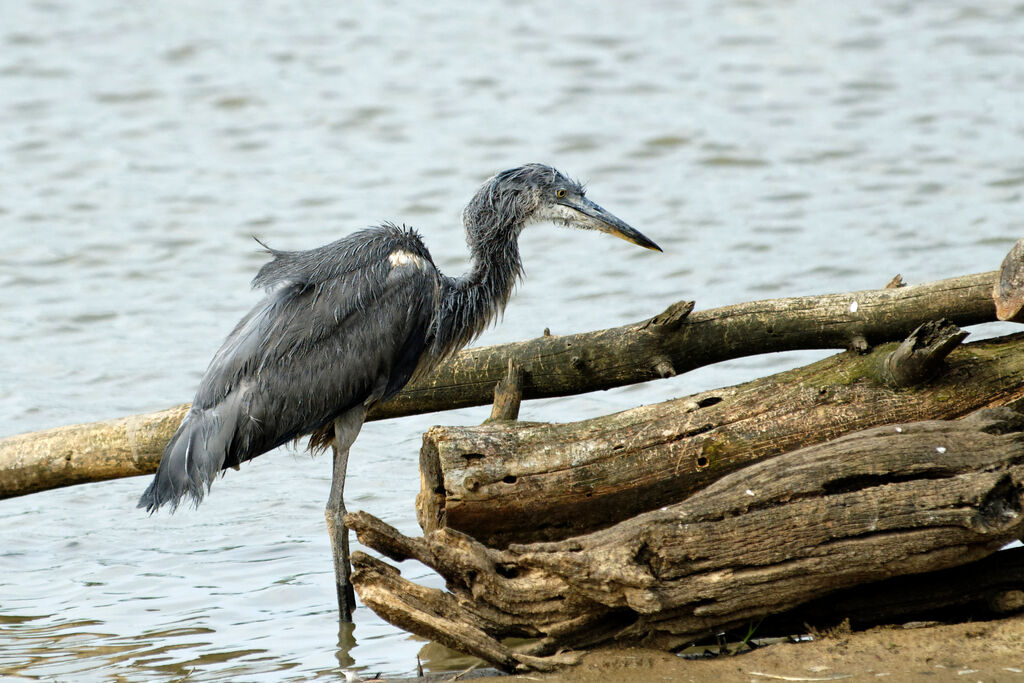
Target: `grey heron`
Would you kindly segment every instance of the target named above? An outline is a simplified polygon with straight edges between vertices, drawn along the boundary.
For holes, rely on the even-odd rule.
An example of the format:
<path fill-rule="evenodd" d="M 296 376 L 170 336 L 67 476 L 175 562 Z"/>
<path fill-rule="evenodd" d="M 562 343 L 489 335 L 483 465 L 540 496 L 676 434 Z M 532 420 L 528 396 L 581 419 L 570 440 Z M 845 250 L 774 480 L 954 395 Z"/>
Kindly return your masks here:
<path fill-rule="evenodd" d="M 268 250 L 273 258 L 257 273 L 252 286 L 265 288 L 268 294 L 236 325 L 208 366 L 189 411 L 165 449 L 157 473 L 137 505 L 151 512 L 168 505 L 173 511 L 185 496 L 198 505 L 218 473 L 307 434 L 313 450 L 334 446 L 333 478 L 325 514 L 331 539 L 341 618 L 348 622 L 355 600 L 349 580 L 348 542 L 343 493 L 349 451 L 370 408 L 394 395 L 413 377 L 423 374 L 477 336 L 504 308 L 523 270 L 517 242 L 521 231 L 531 223 L 548 222 L 609 233 L 646 248 L 661 251 L 654 242 L 586 197 L 583 186 L 547 165 L 531 164 L 498 173 L 484 183 L 462 213 L 472 267 L 460 278 L 441 274 L 416 231 L 390 223 L 366 229 L 308 252 Z"/>

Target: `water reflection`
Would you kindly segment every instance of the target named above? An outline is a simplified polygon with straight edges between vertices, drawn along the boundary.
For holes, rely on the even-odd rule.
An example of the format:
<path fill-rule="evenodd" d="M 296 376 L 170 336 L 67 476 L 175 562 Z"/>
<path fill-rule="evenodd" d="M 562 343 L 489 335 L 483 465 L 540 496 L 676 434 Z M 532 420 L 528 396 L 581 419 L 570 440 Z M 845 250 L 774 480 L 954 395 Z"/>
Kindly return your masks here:
<path fill-rule="evenodd" d="M 185 676 L 195 667 L 204 663 L 227 662 L 266 652 L 262 650 L 221 650 L 183 661 L 174 656 L 173 652 L 210 646 L 211 629 L 200 627 L 185 627 L 147 631 L 135 636 L 120 636 L 103 632 L 101 621 L 91 620 L 59 621 L 55 623 L 43 616 L 6 616 L 0 616 L 0 623 L 9 637 L 16 638 L 17 650 L 5 649 L 6 655 L 0 653 L 0 675 L 20 676 L 30 672 L 34 676 L 62 678 L 84 676 L 95 673 L 96 662 L 101 661 L 111 669 L 141 670 L 169 678 Z"/>
<path fill-rule="evenodd" d="M 419 660 L 426 671 L 464 671 L 468 669 L 482 666 L 481 660 L 458 652 L 438 643 L 430 642 L 424 642 L 417 655 Z"/>
<path fill-rule="evenodd" d="M 339 668 L 344 669 L 350 668 L 356 663 L 350 652 L 356 647 L 355 628 L 355 624 L 339 622 L 338 639 L 336 654 Z"/>

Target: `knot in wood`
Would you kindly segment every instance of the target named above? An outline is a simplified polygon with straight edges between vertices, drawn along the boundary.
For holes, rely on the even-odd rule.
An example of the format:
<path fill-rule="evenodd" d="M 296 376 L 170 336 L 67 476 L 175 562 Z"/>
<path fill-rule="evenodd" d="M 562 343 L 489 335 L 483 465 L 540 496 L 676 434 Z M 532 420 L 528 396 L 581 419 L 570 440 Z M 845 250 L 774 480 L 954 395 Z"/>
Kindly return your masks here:
<path fill-rule="evenodd" d="M 1022 510 L 1021 505 L 1023 492 L 1021 485 L 1008 476 L 1002 476 L 986 495 L 978 509 L 979 515 L 977 521 L 980 528 L 995 532 L 1019 524 Z"/>
<path fill-rule="evenodd" d="M 654 370 L 657 375 L 662 378 L 674 377 L 677 373 L 670 359 L 664 357 L 657 360 Z"/>
<path fill-rule="evenodd" d="M 665 311 L 650 319 L 648 324 L 656 331 L 663 333 L 668 333 L 677 330 L 682 324 L 695 307 L 695 301 L 681 301 L 671 304 Z"/>

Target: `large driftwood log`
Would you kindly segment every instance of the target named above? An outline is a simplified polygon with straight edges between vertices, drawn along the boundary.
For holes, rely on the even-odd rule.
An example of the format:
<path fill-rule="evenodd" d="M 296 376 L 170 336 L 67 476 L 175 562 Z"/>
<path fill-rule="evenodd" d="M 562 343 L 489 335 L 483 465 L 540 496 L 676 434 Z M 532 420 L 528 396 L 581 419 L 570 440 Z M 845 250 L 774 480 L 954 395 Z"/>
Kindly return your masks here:
<path fill-rule="evenodd" d="M 861 630 L 881 625 L 936 621 L 955 623 L 999 618 L 1024 610 L 1024 546 L 996 552 L 981 560 L 952 568 L 920 574 L 901 576 L 875 583 L 861 585 L 833 593 L 762 621 L 756 631 L 758 637 L 795 635 L 806 633 L 809 628 L 822 632 L 829 631 L 847 620 L 853 630 Z M 736 634 L 740 639 L 746 634 Z"/>
<path fill-rule="evenodd" d="M 494 550 L 448 527 L 428 533 L 421 539 L 409 538 L 363 512 L 345 519 L 362 543 L 397 560 L 416 558 L 445 577 L 448 592 L 416 586 L 385 564 L 362 553 L 353 555 L 355 588 L 364 602 L 392 624 L 511 669 L 552 665 L 536 658 L 567 648 L 583 648 L 617 641 L 674 650 L 717 629 L 734 627 L 843 588 L 900 575 L 941 569 L 980 559 L 1020 534 L 1024 525 L 1024 421 L 1017 412 L 991 408 L 957 421 L 931 421 L 873 428 L 760 462 L 727 476 L 684 501 L 630 519 L 603 530 L 559 542 L 535 543 Z M 540 639 L 521 653 L 499 641 L 508 635 Z"/>
<path fill-rule="evenodd" d="M 563 538 L 592 530 L 680 500 L 727 473 L 760 459 L 880 424 L 958 417 L 983 407 L 999 405 L 1024 397 L 1024 334 L 966 345 L 952 352 L 938 378 L 913 389 L 895 389 L 883 381 L 891 375 L 891 359 L 904 345 L 886 344 L 865 355 L 848 352 L 799 368 L 739 385 L 574 423 L 509 423 L 462 427 L 433 427 L 424 436 L 421 457 L 421 491 L 417 501 L 418 518 L 425 532 L 446 526 L 465 532 L 489 545 Z"/>
<path fill-rule="evenodd" d="M 582 393 L 665 377 L 723 360 L 756 354 L 797 349 L 844 348 L 852 344 L 875 343 L 901 338 L 923 322 L 945 317 L 961 327 L 996 320 L 992 294 L 997 272 L 986 272 L 909 287 L 751 302 L 689 314 L 693 302 L 679 302 L 651 319 L 617 328 L 565 336 L 544 336 L 528 341 L 465 350 L 369 414 L 373 420 L 491 403 L 495 385 L 507 375 L 510 360 L 523 370 L 519 388 L 522 398 L 530 399 Z M 162 451 L 188 408 L 187 404 L 159 412 L 109 421 L 69 426 L 0 439 L 0 499 L 68 485 L 150 473 L 157 469 Z"/>

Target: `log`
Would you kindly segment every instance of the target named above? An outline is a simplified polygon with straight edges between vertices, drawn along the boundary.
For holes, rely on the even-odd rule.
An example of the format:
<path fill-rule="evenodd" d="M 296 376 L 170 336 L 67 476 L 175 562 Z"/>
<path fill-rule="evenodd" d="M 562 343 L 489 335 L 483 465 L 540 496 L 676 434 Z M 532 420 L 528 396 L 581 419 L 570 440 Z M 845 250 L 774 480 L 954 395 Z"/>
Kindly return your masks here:
<path fill-rule="evenodd" d="M 802 367 L 742 384 L 583 421 L 563 424 L 531 423 L 431 428 L 424 436 L 420 459 L 421 491 L 417 498 L 417 516 L 425 532 L 448 526 L 460 530 L 489 545 L 503 547 L 509 543 L 560 539 L 598 529 L 643 512 L 677 502 L 722 476 L 755 461 L 876 425 L 958 417 L 983 407 L 1004 404 L 1024 397 L 1024 334 L 968 344 L 950 353 L 941 375 L 912 390 L 896 388 L 887 383 L 893 354 L 907 345 L 884 344 L 865 356 L 851 351 Z M 942 326 L 941 340 L 963 339 L 959 333 Z M 946 340 L 925 347 L 950 351 Z"/>
<path fill-rule="evenodd" d="M 858 340 L 872 344 L 901 338 L 923 322 L 944 317 L 961 326 L 996 320 L 992 292 L 997 273 L 993 271 L 901 288 L 771 300 L 733 305 L 690 314 L 693 302 L 679 302 L 653 318 L 617 328 L 565 336 L 545 336 L 523 342 L 465 350 L 369 413 L 368 420 L 489 404 L 496 384 L 506 376 L 510 360 L 523 369 L 520 391 L 524 399 L 551 397 L 599 390 L 670 376 L 715 362 L 755 354 L 798 349 L 844 348 Z M 188 404 L 155 413 L 54 429 L 0 439 L 0 499 L 73 484 L 150 473 L 157 469 L 163 448 L 178 426 L 166 416 L 186 414 Z"/>
<path fill-rule="evenodd" d="M 92 423 L 66 426 L 0 439 L 0 499 L 27 494 L 59 487 L 151 473 L 155 471 L 164 448 L 188 411 L 188 404 L 154 413 Z"/>
<path fill-rule="evenodd" d="M 1018 322 L 1024 322 L 1024 237 L 1014 245 L 1014 246 L 1004 259 L 994 286 L 993 295 L 996 306 L 997 319 Z"/>
<path fill-rule="evenodd" d="M 514 544 L 501 551 L 446 527 L 428 533 L 422 538 L 409 538 L 364 512 L 345 518 L 362 543 L 396 560 L 417 559 L 444 577 L 448 591 L 420 587 L 402 578 L 395 569 L 362 553 L 353 554 L 355 589 L 364 602 L 392 624 L 485 659 L 506 670 L 536 668 L 537 658 L 564 650 L 611 644 L 639 644 L 673 651 L 718 630 L 737 627 L 767 614 L 778 613 L 837 590 L 896 576 L 939 570 L 981 559 L 1024 532 L 1024 417 L 1006 407 L 983 410 L 956 421 L 929 421 L 873 428 L 756 463 L 729 475 L 682 502 L 634 517 L 606 529 L 558 542 Z M 512 636 L 538 639 L 517 651 L 500 640 Z M 471 628 L 474 638 L 465 640 L 459 633 Z"/>
<path fill-rule="evenodd" d="M 650 319 L 617 328 L 565 336 L 547 335 L 523 342 L 465 350 L 421 382 L 408 387 L 372 415 L 379 418 L 488 404 L 495 384 L 505 377 L 510 358 L 523 367 L 522 395 L 524 399 L 547 398 L 596 391 L 671 376 L 725 360 L 766 353 L 806 349 L 844 349 L 863 339 L 869 346 L 904 338 L 922 323 L 944 318 L 962 327 L 996 320 L 992 289 L 998 273 L 994 271 L 905 287 L 757 301 L 692 312 L 693 302 L 677 302 Z"/>
<path fill-rule="evenodd" d="M 856 631 L 883 625 L 939 621 L 947 623 L 957 623 L 1001 618 L 1024 609 L 1024 546 L 995 552 L 981 560 L 952 568 L 909 576 L 901 576 L 836 592 L 804 604 L 792 610 L 766 618 L 757 626 L 756 637 L 799 635 L 811 631 L 826 632 L 846 622 Z"/>

